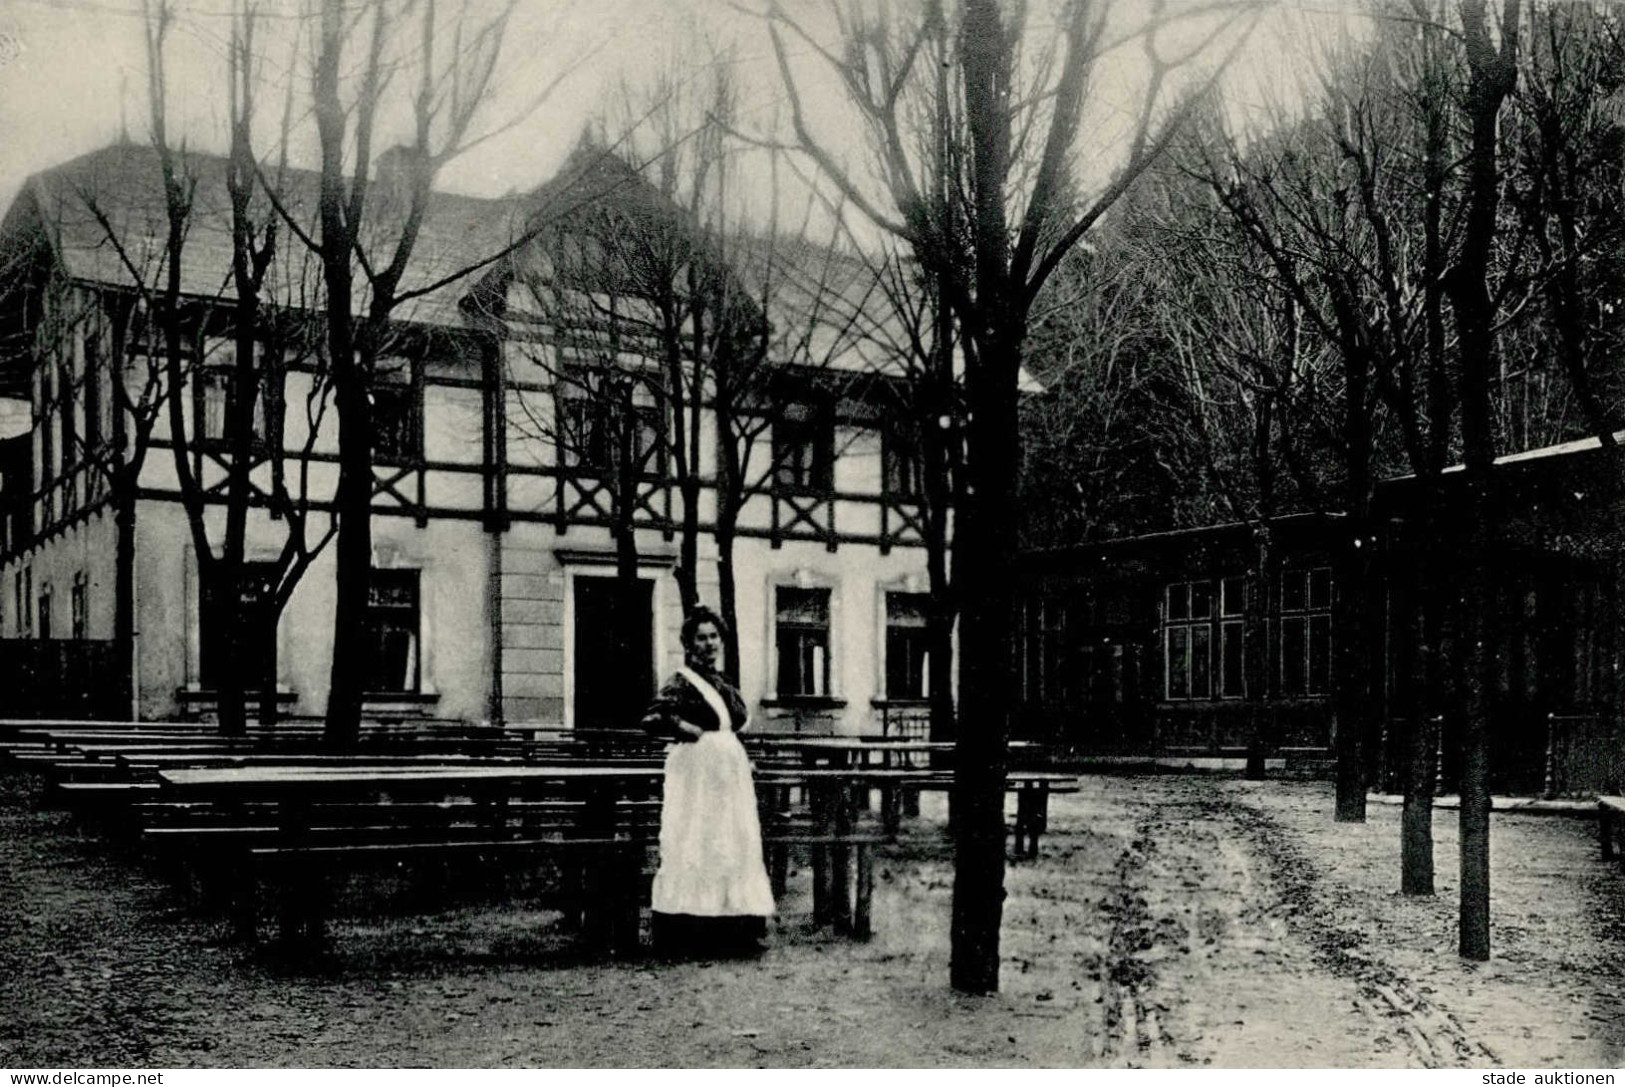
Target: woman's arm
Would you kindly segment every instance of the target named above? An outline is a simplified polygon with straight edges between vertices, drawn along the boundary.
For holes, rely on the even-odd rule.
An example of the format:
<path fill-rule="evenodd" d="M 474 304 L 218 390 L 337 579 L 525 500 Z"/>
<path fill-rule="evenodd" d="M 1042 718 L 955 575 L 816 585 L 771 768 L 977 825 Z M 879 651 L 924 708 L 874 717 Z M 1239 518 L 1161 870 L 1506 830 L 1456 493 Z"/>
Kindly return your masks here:
<path fill-rule="evenodd" d="M 689 689 L 678 677 L 674 677 L 661 688 L 646 711 L 641 722 L 643 728 L 652 733 L 687 742 L 698 739 L 705 731 L 702 727 L 687 719 L 684 708 Z"/>

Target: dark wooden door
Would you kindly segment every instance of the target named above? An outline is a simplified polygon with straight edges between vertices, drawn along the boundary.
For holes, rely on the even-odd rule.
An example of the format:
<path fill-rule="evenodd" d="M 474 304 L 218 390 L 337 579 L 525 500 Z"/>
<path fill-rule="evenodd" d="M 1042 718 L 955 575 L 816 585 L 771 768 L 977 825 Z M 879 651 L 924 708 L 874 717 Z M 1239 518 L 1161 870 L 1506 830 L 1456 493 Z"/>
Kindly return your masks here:
<path fill-rule="evenodd" d="M 642 578 L 630 586 L 624 603 L 626 622 L 617 622 L 617 595 L 622 589 L 618 578 L 593 576 L 574 579 L 574 606 L 573 721 L 576 728 L 634 728 L 654 690 L 653 631 L 653 582 Z"/>
<path fill-rule="evenodd" d="M 237 623 L 241 647 L 244 691 L 259 692 L 267 677 L 274 676 L 276 665 L 276 616 L 271 606 L 272 583 L 278 568 L 277 562 L 244 561 L 238 591 L 235 595 L 220 596 L 221 586 L 205 584 L 203 607 L 200 616 L 200 682 L 206 689 L 220 686 L 225 665 L 223 623 Z"/>

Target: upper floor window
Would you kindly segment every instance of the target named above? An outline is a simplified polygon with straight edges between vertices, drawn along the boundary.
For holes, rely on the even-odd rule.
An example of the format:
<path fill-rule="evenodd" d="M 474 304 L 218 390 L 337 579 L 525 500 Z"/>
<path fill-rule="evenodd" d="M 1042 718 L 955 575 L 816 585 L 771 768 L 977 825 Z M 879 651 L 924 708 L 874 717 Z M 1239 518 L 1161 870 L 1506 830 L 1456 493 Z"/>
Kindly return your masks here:
<path fill-rule="evenodd" d="M 826 588 L 804 588 L 779 585 L 775 592 L 775 635 L 777 658 L 777 694 L 781 697 L 819 697 L 828 695 L 830 675 L 830 590 Z"/>
<path fill-rule="evenodd" d="M 594 367 L 570 365 L 563 370 L 558 381 L 560 419 L 556 430 L 561 463 L 599 473 L 613 472 L 619 464 L 624 450 L 634 473 L 640 476 L 664 473 L 664 413 L 652 390 L 637 375 Z"/>
<path fill-rule="evenodd" d="M 372 569 L 368 604 L 364 618 L 364 689 L 376 692 L 417 692 L 420 688 L 419 663 L 420 619 L 420 571 L 415 569 Z"/>
<path fill-rule="evenodd" d="M 100 337 L 93 328 L 85 335 L 84 346 L 83 402 L 84 426 L 83 442 L 88 451 L 97 449 L 106 433 L 103 420 L 104 398 L 101 383 L 103 379 Z"/>
<path fill-rule="evenodd" d="M 233 437 L 233 423 L 239 418 L 238 399 L 238 380 L 235 342 L 219 341 L 208 351 L 207 362 L 200 372 L 198 438 L 205 447 L 220 448 L 229 446 Z M 250 448 L 259 452 L 266 448 L 268 436 L 266 404 L 267 398 L 262 375 L 256 374 L 248 419 Z"/>
<path fill-rule="evenodd" d="M 832 418 L 816 406 L 801 404 L 790 404 L 772 428 L 772 449 L 775 486 L 781 490 L 808 492 L 827 492 L 833 489 L 834 429 Z"/>
<path fill-rule="evenodd" d="M 1165 658 L 1165 698 L 1169 700 L 1203 700 L 1215 698 L 1239 698 L 1245 695 L 1244 653 L 1245 635 L 1246 580 L 1241 576 L 1172 583 L 1165 588 L 1163 639 Z"/>
<path fill-rule="evenodd" d="M 923 699 L 929 696 L 929 642 L 928 631 L 929 595 L 924 593 L 887 592 L 885 596 L 886 610 L 886 676 L 885 695 L 889 700 Z"/>
<path fill-rule="evenodd" d="M 1330 692 L 1332 639 L 1331 613 L 1333 585 L 1331 568 L 1284 570 L 1281 576 L 1280 637 L 1279 643 L 1281 692 L 1283 696 L 1324 696 Z"/>
<path fill-rule="evenodd" d="M 46 486 L 58 473 L 61 467 L 56 458 L 57 421 L 59 414 L 56 410 L 56 398 L 60 393 L 57 385 L 58 371 L 53 367 L 41 367 L 39 384 L 40 392 L 40 409 L 36 414 L 40 448 L 40 456 L 38 480 L 45 492 L 45 520 L 47 524 L 53 519 L 51 509 L 52 492 Z"/>
<path fill-rule="evenodd" d="M 76 407 L 75 403 L 76 389 L 73 360 L 71 353 L 66 353 L 62 360 L 56 387 L 56 403 L 60 420 L 62 466 L 66 469 L 82 460 L 81 452 L 77 446 Z"/>
<path fill-rule="evenodd" d="M 423 459 L 420 405 L 412 378 L 410 364 L 405 360 L 392 359 L 379 361 L 369 394 L 372 420 L 374 464 L 403 466 L 415 464 Z"/>
<path fill-rule="evenodd" d="M 888 427 L 882 434 L 882 453 L 884 494 L 895 498 L 918 499 L 924 495 L 923 459 L 918 436 L 913 427 L 899 425 Z"/>

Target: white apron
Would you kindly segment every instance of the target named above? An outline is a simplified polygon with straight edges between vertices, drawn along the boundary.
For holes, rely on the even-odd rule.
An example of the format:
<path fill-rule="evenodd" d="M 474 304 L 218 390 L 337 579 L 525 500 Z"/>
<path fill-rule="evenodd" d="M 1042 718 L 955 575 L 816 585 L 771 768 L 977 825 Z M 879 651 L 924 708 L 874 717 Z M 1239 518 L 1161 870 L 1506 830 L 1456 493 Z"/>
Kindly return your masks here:
<path fill-rule="evenodd" d="M 729 725 L 730 717 L 724 700 L 712 686 L 686 667 L 679 670 L 717 714 L 721 728 L 703 733 L 696 741 L 677 744 L 666 757 L 660 833 L 660 865 L 653 884 L 652 909 L 658 913 L 712 917 L 773 915 L 775 906 L 763 859 L 760 826 L 749 762 L 741 744 Z"/>

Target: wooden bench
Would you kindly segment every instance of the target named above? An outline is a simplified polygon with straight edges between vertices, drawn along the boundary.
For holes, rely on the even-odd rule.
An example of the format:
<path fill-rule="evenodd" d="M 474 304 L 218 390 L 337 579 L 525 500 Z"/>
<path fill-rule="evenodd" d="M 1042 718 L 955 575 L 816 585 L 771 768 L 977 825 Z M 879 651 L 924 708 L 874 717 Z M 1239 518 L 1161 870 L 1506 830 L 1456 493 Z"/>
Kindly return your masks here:
<path fill-rule="evenodd" d="M 1006 782 L 1006 790 L 1015 794 L 1017 802 L 1015 820 L 1011 827 L 1013 860 L 1037 859 L 1041 838 L 1048 830 L 1048 808 L 1050 795 L 1078 792 L 1081 786 L 1077 776 L 1047 771 L 1011 771 Z M 895 782 L 880 785 L 882 825 L 888 836 L 895 838 L 901 829 L 901 797 L 927 791 L 951 792 L 954 784 L 952 774 L 934 771 L 927 773 L 912 773 L 898 778 Z"/>
<path fill-rule="evenodd" d="M 241 800 L 149 799 L 135 807 L 146 827 L 141 838 L 161 860 L 196 875 L 207 897 L 224 898 L 242 936 L 256 939 L 261 887 L 276 897 L 282 939 L 299 944 L 321 936 L 328 907 L 327 880 L 334 875 L 389 865 L 422 869 L 468 857 L 528 860 L 547 858 L 560 861 L 562 895 L 574 902 L 582 931 L 593 944 L 615 953 L 630 951 L 637 930 L 626 920 L 633 907 L 647 901 L 649 871 L 634 873 L 628 857 L 657 846 L 660 801 L 638 797 L 600 798 L 536 797 L 499 791 L 483 799 L 399 799 L 365 802 L 316 797 L 289 810 L 288 797 L 298 797 L 297 787 L 281 798 L 260 788 Z M 872 933 L 873 849 L 885 836 L 861 831 L 837 816 L 825 826 L 769 819 L 764 829 L 764 847 L 778 893 L 784 893 L 790 849 L 812 850 L 814 921 L 861 938 Z"/>
<path fill-rule="evenodd" d="M 1600 796 L 1597 798 L 1599 829 L 1602 856 L 1605 860 L 1613 859 L 1616 853 L 1616 836 L 1621 822 L 1625 820 L 1625 797 L 1617 796 Z M 1625 856 L 1621 856 L 1621 863 L 1625 866 Z"/>
<path fill-rule="evenodd" d="M 330 877 L 372 867 L 496 861 L 510 865 L 513 858 L 528 860 L 546 858 L 571 871 L 567 884 L 576 889 L 575 911 L 590 944 L 613 953 L 627 953 L 639 946 L 638 909 L 646 897 L 645 862 L 653 843 L 649 838 L 559 837 L 535 838 L 472 838 L 464 840 L 376 841 L 350 840 L 309 844 L 258 845 L 248 849 L 248 864 L 238 870 L 237 925 L 242 936 L 255 938 L 257 887 L 261 882 L 277 887 L 280 937 L 287 944 L 308 944 L 323 939 L 330 906 Z"/>

